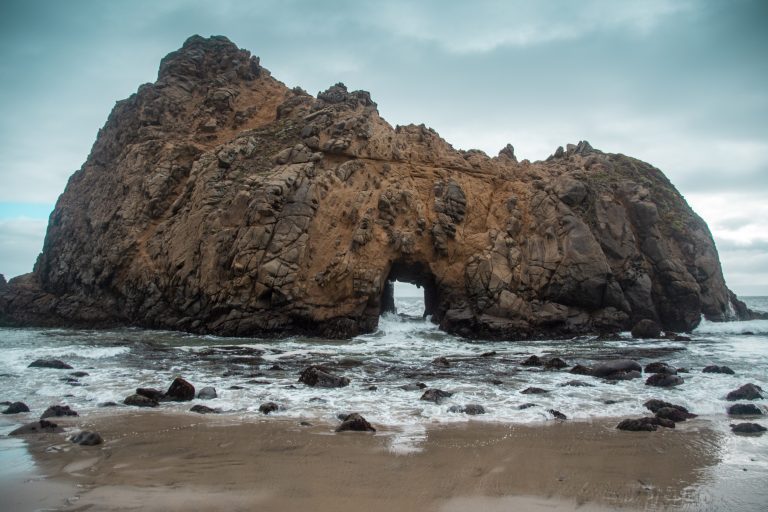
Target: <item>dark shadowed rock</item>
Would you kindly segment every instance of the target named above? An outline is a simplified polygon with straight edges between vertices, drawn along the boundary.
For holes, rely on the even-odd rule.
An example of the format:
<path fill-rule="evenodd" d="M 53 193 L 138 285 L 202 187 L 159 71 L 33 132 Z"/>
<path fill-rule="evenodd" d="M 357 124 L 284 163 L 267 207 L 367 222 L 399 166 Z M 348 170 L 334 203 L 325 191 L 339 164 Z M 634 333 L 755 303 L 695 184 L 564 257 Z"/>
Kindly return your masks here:
<path fill-rule="evenodd" d="M 594 387 L 593 385 L 579 380 L 571 380 L 560 384 L 561 387 L 567 387 L 565 386 L 576 387 Z"/>
<path fill-rule="evenodd" d="M 29 412 L 30 410 L 26 404 L 22 402 L 14 402 L 9 405 L 7 409 L 2 412 L 2 414 L 16 414 L 25 412 Z"/>
<path fill-rule="evenodd" d="M 63 429 L 56 424 L 50 421 L 42 419 L 38 421 L 26 424 L 10 432 L 8 435 L 21 435 L 47 433 L 58 433 L 63 432 Z"/>
<path fill-rule="evenodd" d="M 420 398 L 420 400 L 428 401 L 433 402 L 439 404 L 445 399 L 453 395 L 453 393 L 434 388 L 425 391 Z"/>
<path fill-rule="evenodd" d="M 593 369 L 590 367 L 585 366 L 580 364 L 576 364 L 569 372 L 576 375 L 584 375 L 589 376 L 593 375 Z"/>
<path fill-rule="evenodd" d="M 630 371 L 621 371 L 610 374 L 604 378 L 609 381 L 619 381 L 636 379 L 642 377 L 642 375 L 639 371 L 634 370 Z"/>
<path fill-rule="evenodd" d="M 559 411 L 554 409 L 549 409 L 548 411 L 555 419 L 562 420 L 567 420 L 567 416 Z"/>
<path fill-rule="evenodd" d="M 33 368 L 40 368 L 63 369 L 73 369 L 73 367 L 66 363 L 60 360 L 54 359 L 38 359 L 28 365 L 28 367 Z"/>
<path fill-rule="evenodd" d="M 337 426 L 336 432 L 352 431 L 375 432 L 376 430 L 367 420 L 358 413 L 353 413 L 346 416 L 341 425 Z"/>
<path fill-rule="evenodd" d="M 260 405 L 259 410 L 262 414 L 267 415 L 268 415 L 273 412 L 275 412 L 279 410 L 279 405 L 273 402 L 267 402 Z"/>
<path fill-rule="evenodd" d="M 451 366 L 451 364 L 447 358 L 442 356 L 434 359 L 432 362 L 433 365 L 438 367 L 447 368 Z"/>
<path fill-rule="evenodd" d="M 201 388 L 198 393 L 197 398 L 203 400 L 208 400 L 217 398 L 217 393 L 215 388 L 210 386 Z"/>
<path fill-rule="evenodd" d="M 731 368 L 727 366 L 710 365 L 703 368 L 702 373 L 717 373 L 724 374 L 735 375 L 735 373 Z"/>
<path fill-rule="evenodd" d="M 157 389 L 153 388 L 136 388 L 136 394 L 143 396 L 155 401 L 161 401 L 165 399 L 165 393 Z"/>
<path fill-rule="evenodd" d="M 655 411 L 656 417 L 673 421 L 674 423 L 685 421 L 688 419 L 695 418 L 697 415 L 682 411 L 678 408 L 670 407 L 663 407 Z"/>
<path fill-rule="evenodd" d="M 687 414 L 690 414 L 687 408 L 664 401 L 656 399 L 651 399 L 646 401 L 643 405 L 652 412 L 655 413 L 663 408 L 673 408 Z M 695 415 L 690 416 L 694 417 Z"/>
<path fill-rule="evenodd" d="M 544 394 L 549 393 L 549 390 L 544 389 L 536 387 L 528 387 L 521 391 L 522 394 Z"/>
<path fill-rule="evenodd" d="M 671 387 L 680 385 L 684 383 L 684 379 L 677 375 L 670 375 L 662 373 L 651 374 L 653 375 L 646 379 L 645 384 L 649 386 L 662 387 Z"/>
<path fill-rule="evenodd" d="M 620 430 L 633 431 L 656 431 L 659 426 L 670 428 L 674 428 L 675 425 L 673 421 L 655 417 L 642 417 L 644 418 L 630 419 L 626 419 L 621 421 L 616 428 Z"/>
<path fill-rule="evenodd" d="M 730 401 L 745 400 L 753 400 L 762 399 L 763 397 L 761 393 L 763 391 L 761 387 L 751 383 L 748 383 L 735 390 L 732 391 L 727 394 L 726 399 Z"/>
<path fill-rule="evenodd" d="M 518 411 L 519 410 L 524 410 L 533 407 L 537 407 L 538 405 L 539 404 L 531 403 L 525 403 L 517 406 Z"/>
<path fill-rule="evenodd" d="M 735 433 L 740 434 L 761 434 L 767 430 L 766 428 L 759 424 L 755 423 L 748 423 L 744 422 L 746 423 L 732 424 L 730 426 L 731 430 Z"/>
<path fill-rule="evenodd" d="M 156 407 L 159 405 L 158 401 L 152 399 L 142 395 L 136 394 L 128 396 L 123 403 L 126 405 L 138 407 Z"/>
<path fill-rule="evenodd" d="M 49 407 L 45 410 L 41 416 L 41 420 L 50 417 L 77 416 L 79 414 L 68 406 L 64 405 L 54 405 Z"/>
<path fill-rule="evenodd" d="M 316 366 L 310 366 L 303 371 L 299 377 L 299 381 L 309 386 L 326 388 L 343 387 L 349 385 L 350 379 L 346 377 L 333 375 L 323 370 Z"/>
<path fill-rule="evenodd" d="M 677 374 L 677 369 L 671 366 L 666 363 L 657 361 L 649 364 L 644 368 L 645 373 L 660 373 L 664 374 L 673 375 Z"/>
<path fill-rule="evenodd" d="M 165 398 L 172 401 L 192 401 L 195 397 L 195 389 L 193 385 L 181 377 L 176 377 L 165 394 Z"/>
<path fill-rule="evenodd" d="M 661 335 L 661 326 L 655 321 L 648 319 L 643 319 L 636 323 L 632 328 L 631 333 L 633 338 L 647 339 L 654 338 L 659 338 Z"/>
<path fill-rule="evenodd" d="M 71 372 L 70 375 L 77 378 L 81 378 L 84 377 L 89 376 L 89 373 L 84 371 L 74 371 L 76 372 Z"/>
<path fill-rule="evenodd" d="M 479 415 L 487 413 L 482 405 L 476 404 L 466 404 L 468 405 L 460 406 L 456 405 L 452 406 L 447 410 L 450 412 L 457 413 L 461 413 L 469 415 Z"/>
<path fill-rule="evenodd" d="M 120 405 L 113 401 L 105 401 L 107 402 L 101 402 L 96 405 L 101 408 L 116 407 Z"/>
<path fill-rule="evenodd" d="M 753 404 L 735 404 L 727 408 L 727 413 L 734 416 L 743 415 L 752 415 L 756 416 L 764 414 L 762 410 L 757 406 Z"/>
<path fill-rule="evenodd" d="M 497 352 L 495 351 L 489 351 L 481 354 L 480 357 L 492 357 L 497 355 Z"/>
<path fill-rule="evenodd" d="M 544 363 L 542 359 L 535 355 L 531 355 L 520 364 L 523 366 L 543 366 Z"/>
<path fill-rule="evenodd" d="M 563 359 L 557 357 L 547 360 L 544 366 L 545 368 L 550 369 L 554 369 L 559 370 L 567 367 L 568 365 Z"/>
<path fill-rule="evenodd" d="M 190 411 L 200 414 L 217 414 L 221 413 L 221 408 L 213 408 L 200 404 L 196 404 L 190 408 Z"/>
<path fill-rule="evenodd" d="M 78 445 L 87 446 L 94 446 L 99 445 L 103 443 L 103 439 L 101 435 L 97 432 L 86 431 L 82 431 L 72 436 L 68 439 L 73 443 Z"/>
<path fill-rule="evenodd" d="M 640 364 L 633 360 L 625 359 L 619 359 L 617 360 L 609 361 L 597 364 L 593 366 L 591 375 L 596 377 L 607 378 L 612 374 L 615 374 L 620 372 L 639 371 L 643 370 Z"/>

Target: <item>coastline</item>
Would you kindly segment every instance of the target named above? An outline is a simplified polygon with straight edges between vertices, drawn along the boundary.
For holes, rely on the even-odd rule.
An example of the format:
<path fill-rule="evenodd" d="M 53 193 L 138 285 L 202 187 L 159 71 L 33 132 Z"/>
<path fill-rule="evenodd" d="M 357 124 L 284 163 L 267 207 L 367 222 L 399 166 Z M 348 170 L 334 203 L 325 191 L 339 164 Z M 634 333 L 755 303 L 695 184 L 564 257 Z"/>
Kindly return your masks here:
<path fill-rule="evenodd" d="M 35 466 L 35 475 L 28 475 L 2 492 L 14 511 L 49 509 L 66 511 L 93 510 L 337 510 L 352 507 L 362 510 L 523 510 L 719 510 L 726 505 L 732 510 L 754 510 L 746 498 L 758 504 L 768 496 L 759 482 L 765 479 L 768 449 L 754 438 L 735 439 L 745 447 L 733 449 L 734 439 L 713 422 L 703 418 L 651 433 L 617 431 L 613 420 L 550 422 L 537 425 L 475 423 L 429 427 L 415 449 L 408 452 L 393 450 L 392 440 L 400 432 L 382 428 L 375 434 L 351 433 L 333 434 L 334 424 L 303 426 L 294 420 L 270 418 L 245 421 L 234 415 L 207 416 L 150 411 L 125 410 L 57 420 L 66 433 L 28 436 L 26 441 Z M 76 446 L 66 441 L 66 435 L 81 430 L 99 431 L 106 443 L 94 447 Z"/>

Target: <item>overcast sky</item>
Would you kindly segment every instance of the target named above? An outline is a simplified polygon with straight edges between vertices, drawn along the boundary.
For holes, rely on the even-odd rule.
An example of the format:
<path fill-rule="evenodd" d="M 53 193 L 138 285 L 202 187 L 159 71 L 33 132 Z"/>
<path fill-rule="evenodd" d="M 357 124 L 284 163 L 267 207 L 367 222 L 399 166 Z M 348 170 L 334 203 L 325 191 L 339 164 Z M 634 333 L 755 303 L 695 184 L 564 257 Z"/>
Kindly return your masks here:
<path fill-rule="evenodd" d="M 342 80 L 349 88 L 370 90 L 383 116 L 393 125 L 424 122 L 459 149 L 479 148 L 494 156 L 506 143 L 514 144 L 518 158 L 544 159 L 560 145 L 585 139 L 598 149 L 635 156 L 661 168 L 707 222 L 714 233 L 729 286 L 742 295 L 768 294 L 768 2 L 762 1 L 495 1 L 242 1 L 60 1 L 2 0 L 0 9 L 0 272 L 8 277 L 29 272 L 42 246 L 47 217 L 72 172 L 80 167 L 115 101 L 131 95 L 141 83 L 155 81 L 160 58 L 179 47 L 190 34 L 221 34 L 254 53 L 278 80 L 314 93 Z"/>

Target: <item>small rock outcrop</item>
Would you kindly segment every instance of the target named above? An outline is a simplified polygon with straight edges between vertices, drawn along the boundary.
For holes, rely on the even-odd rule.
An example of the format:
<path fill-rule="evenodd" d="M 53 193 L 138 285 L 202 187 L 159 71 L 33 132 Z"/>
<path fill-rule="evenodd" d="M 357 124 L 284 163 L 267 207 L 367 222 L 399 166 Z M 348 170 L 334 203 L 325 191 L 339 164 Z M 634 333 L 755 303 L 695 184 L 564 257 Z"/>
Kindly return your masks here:
<path fill-rule="evenodd" d="M 267 402 L 265 403 L 264 403 L 259 406 L 259 410 L 261 413 L 265 415 L 269 415 L 270 413 L 275 412 L 279 410 L 279 405 L 273 402 Z"/>
<path fill-rule="evenodd" d="M 33 368 L 40 368 L 63 369 L 73 369 L 72 366 L 60 360 L 54 359 L 38 359 L 29 364 L 28 367 Z"/>
<path fill-rule="evenodd" d="M 457 413 L 461 413 L 469 415 L 479 415 L 487 413 L 485 409 L 482 405 L 476 404 L 467 404 L 463 406 L 454 405 L 447 410 L 450 412 Z"/>
<path fill-rule="evenodd" d="M 102 436 L 97 432 L 86 431 L 82 431 L 70 437 L 69 440 L 74 444 L 85 446 L 94 446 L 102 444 L 104 442 Z"/>
<path fill-rule="evenodd" d="M 221 409 L 217 408 L 212 408 L 201 404 L 197 404 L 190 408 L 190 412 L 194 412 L 200 414 L 217 414 L 221 413 Z"/>
<path fill-rule="evenodd" d="M 73 174 L 50 217 L 44 245 L 33 272 L 0 285 L 0 325 L 136 326 L 238 336 L 308 335 L 342 338 L 376 330 L 381 312 L 393 309 L 391 281 L 401 279 L 424 287 L 427 313 L 445 331 L 476 338 L 525 339 L 627 330 L 642 325 L 676 332 L 691 331 L 703 317 L 715 321 L 754 316 L 727 288 L 710 230 L 658 168 L 622 154 L 602 152 L 585 141 L 561 147 L 546 161 L 518 161 L 511 145 L 492 158 L 479 150 L 459 151 L 425 125 L 392 126 L 383 119 L 369 93 L 335 84 L 315 97 L 277 81 L 258 59 L 225 38 L 193 36 L 161 61 L 157 79 L 115 105 L 83 166 Z"/>
<path fill-rule="evenodd" d="M 590 375 L 611 380 L 631 372 L 639 372 L 642 370 L 642 366 L 634 360 L 624 359 L 620 359 L 596 364 L 591 370 Z M 570 373 L 575 373 L 572 369 Z"/>
<path fill-rule="evenodd" d="M 730 401 L 745 400 L 756 400 L 764 398 L 761 393 L 763 391 L 761 387 L 751 383 L 748 383 L 728 393 L 726 399 Z"/>
<path fill-rule="evenodd" d="M 727 366 L 710 365 L 703 368 L 702 373 L 716 373 L 734 375 L 735 373 L 731 368 Z"/>
<path fill-rule="evenodd" d="M 129 396 L 122 402 L 126 405 L 138 407 L 155 407 L 159 406 L 158 401 L 139 394 L 134 394 Z"/>
<path fill-rule="evenodd" d="M 436 388 L 432 388 L 425 391 L 420 398 L 420 400 L 432 402 L 439 404 L 445 399 L 451 397 L 454 393 L 445 391 Z"/>
<path fill-rule="evenodd" d="M 766 427 L 756 423 L 740 423 L 738 424 L 731 424 L 730 427 L 733 432 L 739 434 L 761 434 L 767 430 Z"/>
<path fill-rule="evenodd" d="M 647 339 L 652 338 L 659 338 L 661 334 L 661 326 L 656 321 L 649 319 L 643 319 L 638 322 L 632 327 L 631 332 L 633 338 Z"/>
<path fill-rule="evenodd" d="M 656 431 L 659 426 L 670 428 L 674 428 L 675 424 L 673 421 L 657 417 L 642 417 L 644 418 L 632 419 L 626 419 L 621 421 L 616 428 L 620 430 L 633 431 Z"/>
<path fill-rule="evenodd" d="M 23 402 L 13 402 L 1 413 L 4 414 L 9 415 L 13 414 L 17 414 L 30 411 L 29 407 Z"/>
<path fill-rule="evenodd" d="M 303 370 L 298 381 L 312 387 L 320 387 L 327 388 L 344 387 L 349 385 L 350 379 L 346 377 L 333 375 L 316 366 L 311 366 Z"/>
<path fill-rule="evenodd" d="M 181 377 L 176 377 L 169 387 L 164 396 L 165 399 L 173 401 L 192 401 L 195 397 L 195 387 L 190 383 Z"/>
<path fill-rule="evenodd" d="M 206 386 L 201 389 L 200 390 L 197 395 L 197 398 L 203 400 L 208 400 L 217 398 L 217 393 L 215 388 L 210 386 Z"/>
<path fill-rule="evenodd" d="M 749 416 L 758 416 L 764 414 L 761 408 L 753 404 L 735 404 L 727 408 L 727 412 L 729 415 L 738 416 L 742 415 Z"/>
<path fill-rule="evenodd" d="M 341 424 L 336 428 L 336 432 L 352 431 L 367 432 L 376 432 L 376 429 L 362 416 L 358 413 L 352 413 L 345 416 Z"/>
<path fill-rule="evenodd" d="M 662 387 L 672 387 L 680 385 L 684 383 L 684 379 L 677 375 L 673 375 L 662 373 L 655 373 L 646 379 L 645 384 L 649 386 Z"/>
<path fill-rule="evenodd" d="M 50 417 L 77 416 L 79 415 L 76 411 L 65 405 L 54 405 L 49 407 L 45 410 L 41 416 L 41 420 Z"/>
<path fill-rule="evenodd" d="M 26 424 L 10 432 L 8 435 L 22 435 L 48 433 L 58 433 L 63 432 L 63 429 L 53 422 L 42 419 L 38 421 Z"/>

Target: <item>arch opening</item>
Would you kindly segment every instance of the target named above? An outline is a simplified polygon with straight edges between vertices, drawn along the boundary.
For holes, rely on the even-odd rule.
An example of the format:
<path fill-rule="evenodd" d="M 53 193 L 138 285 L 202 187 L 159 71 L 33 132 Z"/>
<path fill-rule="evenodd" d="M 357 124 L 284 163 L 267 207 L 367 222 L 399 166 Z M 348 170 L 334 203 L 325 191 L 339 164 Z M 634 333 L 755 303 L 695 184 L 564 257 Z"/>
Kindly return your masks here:
<path fill-rule="evenodd" d="M 439 294 L 435 279 L 428 266 L 418 262 L 396 261 L 392 266 L 383 288 L 380 303 L 380 314 L 387 313 L 398 313 L 396 303 L 396 297 L 419 296 L 419 292 L 423 293 L 423 309 L 422 318 L 431 317 L 433 322 L 439 322 L 440 318 L 439 307 Z"/>

